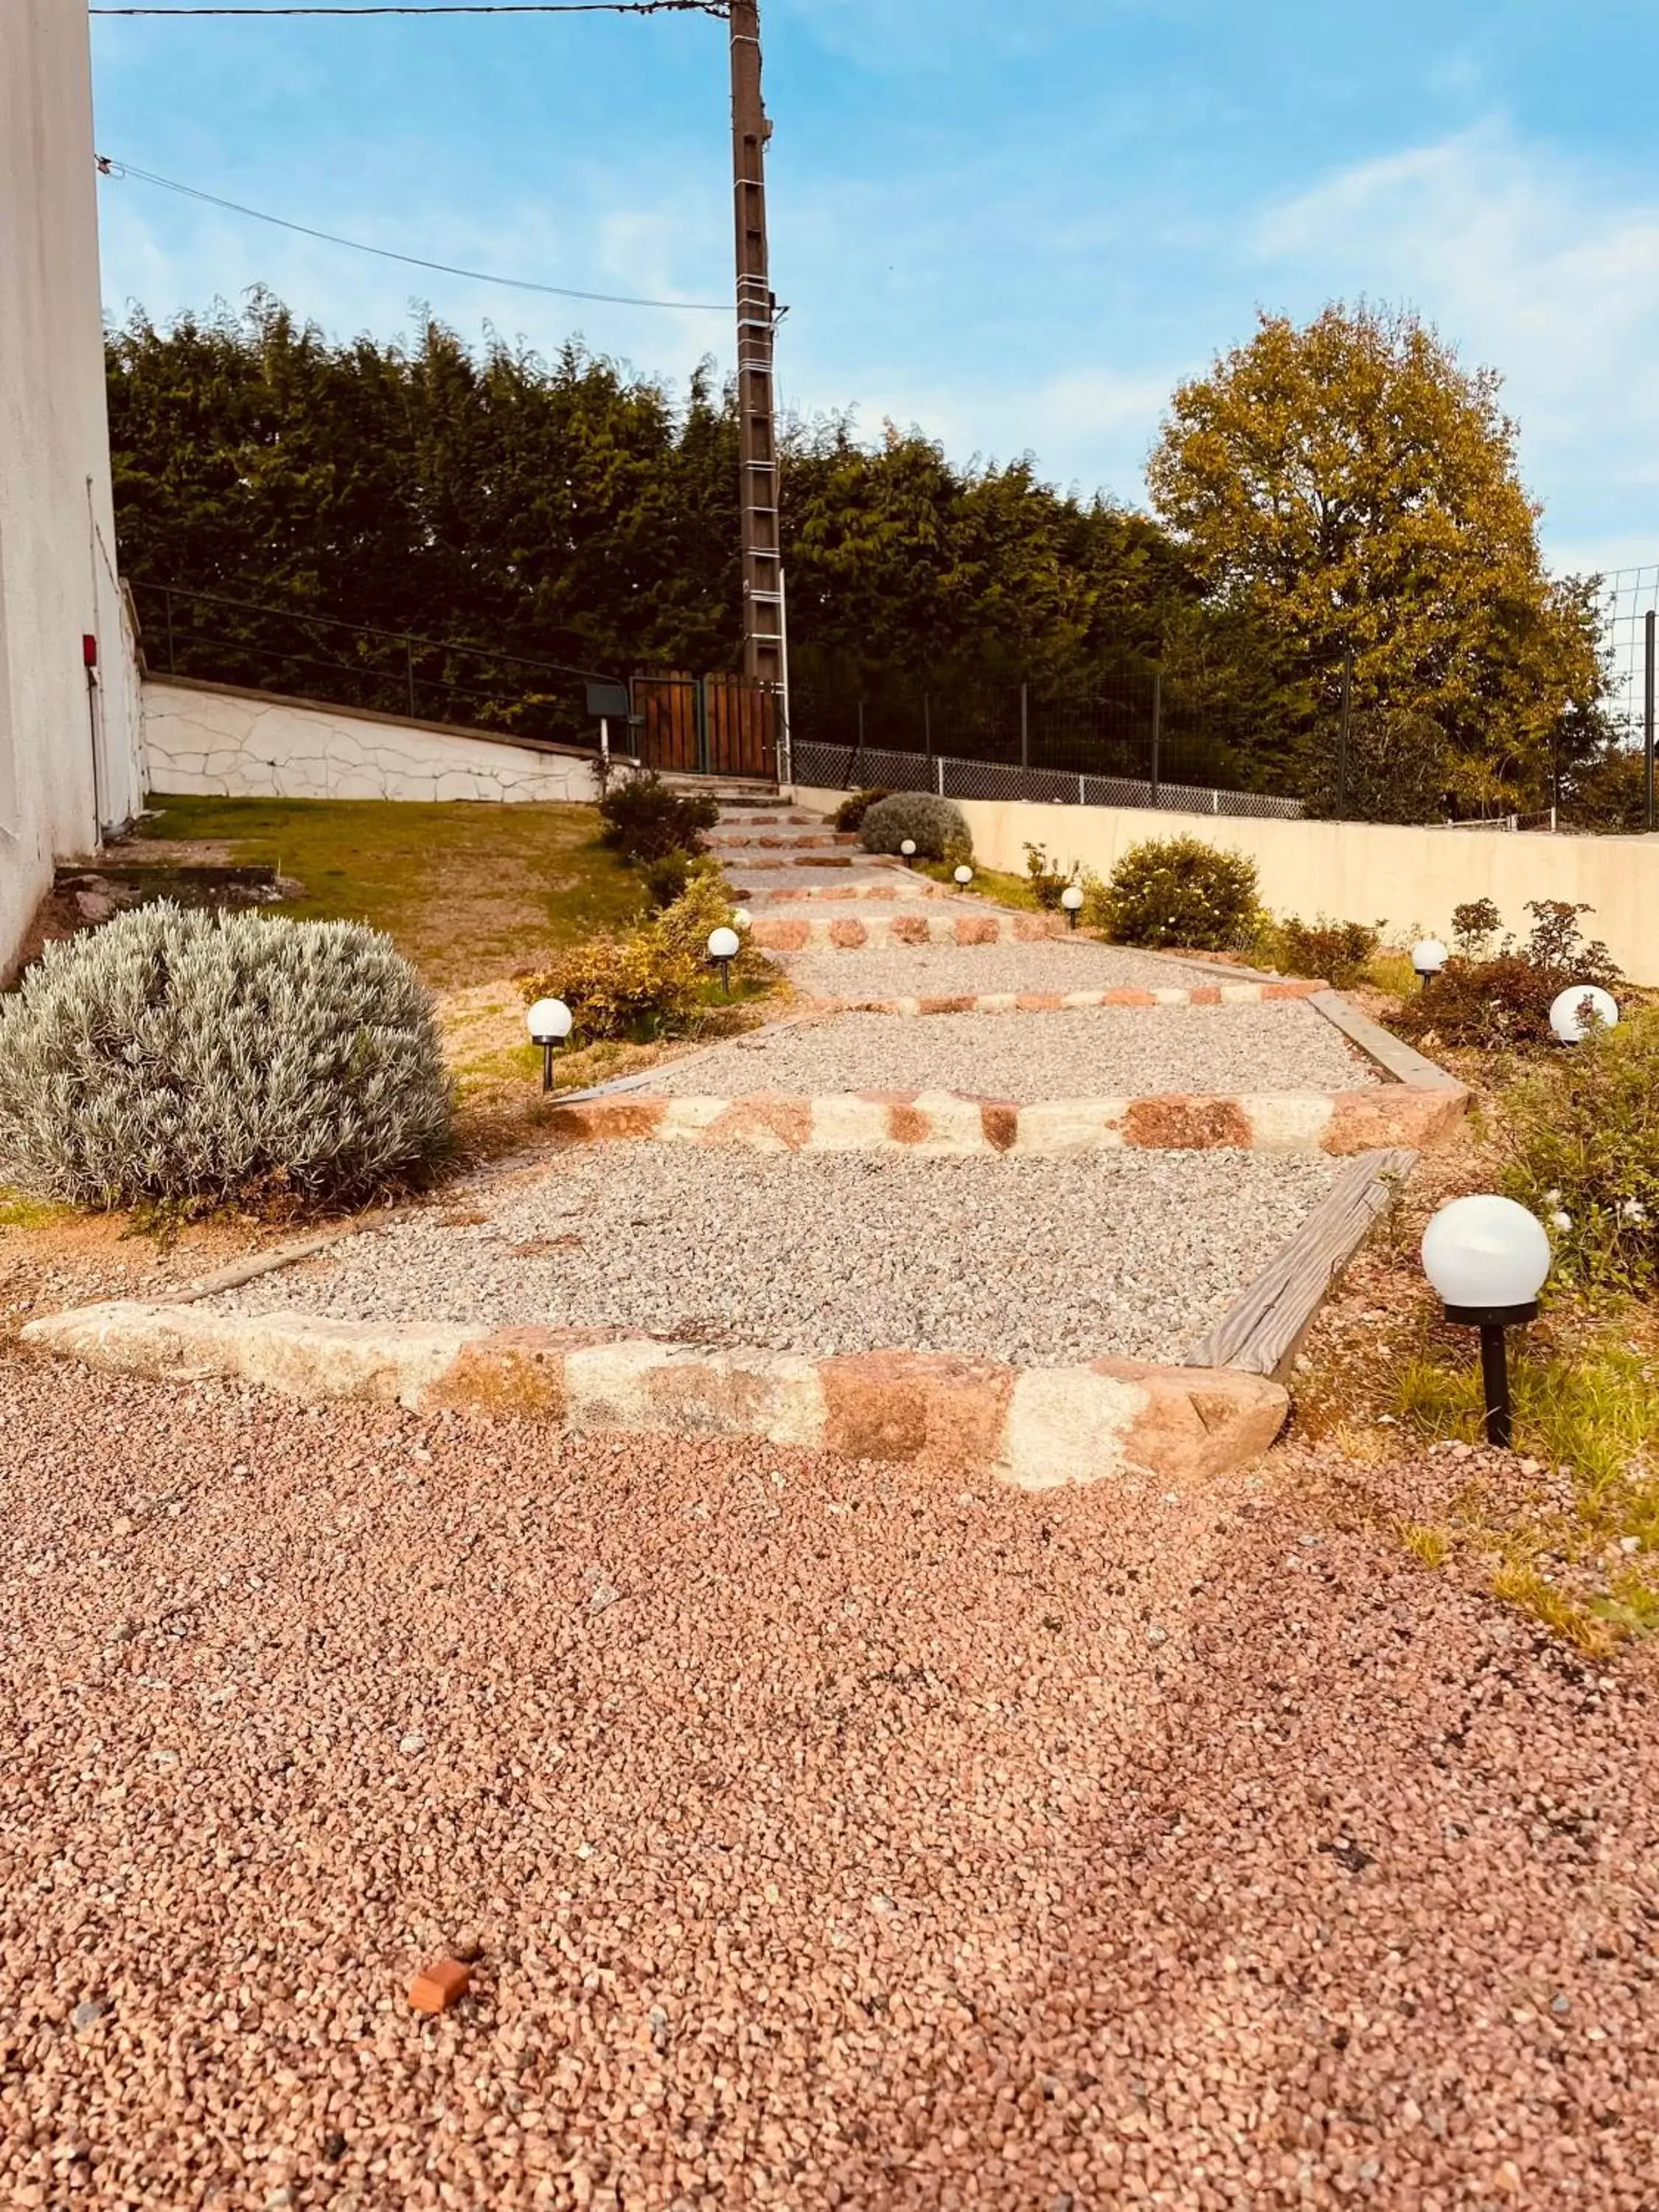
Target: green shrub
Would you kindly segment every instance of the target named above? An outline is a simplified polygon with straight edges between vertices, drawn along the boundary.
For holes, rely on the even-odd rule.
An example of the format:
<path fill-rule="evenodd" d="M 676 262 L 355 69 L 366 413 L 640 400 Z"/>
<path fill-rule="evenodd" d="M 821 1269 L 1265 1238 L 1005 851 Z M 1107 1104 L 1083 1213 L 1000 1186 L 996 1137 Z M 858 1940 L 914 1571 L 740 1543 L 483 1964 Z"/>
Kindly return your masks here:
<path fill-rule="evenodd" d="M 707 996 L 713 973 L 706 946 L 714 928 L 733 926 L 734 907 L 717 873 L 693 873 L 682 896 L 649 922 L 629 933 L 596 935 L 563 954 L 556 966 L 526 981 L 522 987 L 526 1005 L 548 995 L 561 998 L 574 1017 L 573 1041 L 577 1046 L 607 1041 L 648 1042 L 693 1033 L 711 1012 Z M 739 932 L 742 948 L 731 969 L 733 987 L 750 992 L 772 988 L 778 980 L 778 969 Z"/>
<path fill-rule="evenodd" d="M 693 856 L 683 851 L 672 851 L 646 864 L 642 872 L 647 902 L 653 911 L 665 909 L 684 894 L 690 878 Z"/>
<path fill-rule="evenodd" d="M 659 860 L 677 851 L 693 855 L 704 850 L 702 832 L 714 827 L 719 817 L 719 802 L 710 793 L 681 793 L 665 783 L 654 771 L 633 772 L 612 787 L 599 801 L 603 841 L 630 862 L 643 864 Z"/>
<path fill-rule="evenodd" d="M 834 818 L 836 830 L 845 833 L 856 832 L 861 829 L 865 817 L 871 806 L 891 795 L 885 787 L 870 787 L 855 792 L 841 803 Z"/>
<path fill-rule="evenodd" d="M 1594 910 L 1587 905 L 1544 900 L 1528 903 L 1534 925 L 1524 947 L 1506 937 L 1494 953 L 1457 951 L 1429 988 L 1407 999 L 1391 1020 L 1391 1025 L 1414 1042 L 1497 1051 L 1543 1048 L 1553 1042 L 1548 1014 L 1554 999 L 1571 983 L 1613 988 L 1623 980 L 1604 944 L 1583 942 L 1577 918 Z M 1483 900 L 1456 909 L 1454 918 L 1455 940 L 1461 946 L 1483 947 L 1497 927 L 1496 908 Z"/>
<path fill-rule="evenodd" d="M 228 1202 L 289 1209 L 359 1203 L 420 1178 L 447 1146 L 452 1098 L 429 993 L 389 939 L 353 922 L 304 923 L 246 914 L 222 915 L 159 904 L 122 914 L 98 930 L 49 945 L 12 996 L 0 1000 L 0 1180 L 33 1196 L 100 1209 L 145 1202 L 198 1207 Z"/>
<path fill-rule="evenodd" d="M 969 858 L 972 853 L 971 840 L 963 815 L 955 803 L 930 793 L 896 793 L 872 804 L 861 823 L 861 837 L 866 851 L 896 855 L 904 839 L 914 839 L 919 857 L 933 861 Z"/>
<path fill-rule="evenodd" d="M 1541 1069 L 1511 1087 L 1504 1103 L 1508 1157 L 1504 1189 L 1546 1220 L 1557 1249 L 1556 1279 L 1566 1285 L 1648 1294 L 1659 1285 L 1659 1010 L 1638 1010 L 1613 1028 L 1594 1030 L 1553 1068 Z"/>
<path fill-rule="evenodd" d="M 1114 940 L 1127 945 L 1206 950 L 1235 950 L 1249 935 L 1256 913 L 1257 884 L 1255 866 L 1243 855 L 1220 850 L 1195 837 L 1176 837 L 1141 842 L 1123 855 L 1108 882 L 1091 888 L 1088 918 Z"/>
<path fill-rule="evenodd" d="M 1278 939 L 1286 971 L 1304 978 L 1323 979 L 1338 988 L 1346 988 L 1361 981 L 1381 942 L 1378 929 L 1355 922 L 1336 923 L 1321 915 L 1310 925 L 1292 915 L 1279 925 Z"/>
<path fill-rule="evenodd" d="M 1028 841 L 1024 845 L 1028 884 L 1038 907 L 1048 911 L 1060 910 L 1062 894 L 1073 878 L 1055 870 L 1044 848 Z"/>

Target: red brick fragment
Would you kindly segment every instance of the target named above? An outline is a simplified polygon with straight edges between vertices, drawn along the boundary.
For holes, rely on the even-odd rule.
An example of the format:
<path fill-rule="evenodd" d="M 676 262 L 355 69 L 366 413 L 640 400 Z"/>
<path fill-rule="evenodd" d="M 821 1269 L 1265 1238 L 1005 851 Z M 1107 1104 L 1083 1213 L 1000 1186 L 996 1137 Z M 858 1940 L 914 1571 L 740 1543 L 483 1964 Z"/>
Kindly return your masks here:
<path fill-rule="evenodd" d="M 433 2015 L 441 2014 L 451 2009 L 465 1992 L 471 1978 L 471 1967 L 453 1958 L 443 1958 L 425 1969 L 413 1981 L 408 1992 L 410 2006 L 416 2011 Z"/>

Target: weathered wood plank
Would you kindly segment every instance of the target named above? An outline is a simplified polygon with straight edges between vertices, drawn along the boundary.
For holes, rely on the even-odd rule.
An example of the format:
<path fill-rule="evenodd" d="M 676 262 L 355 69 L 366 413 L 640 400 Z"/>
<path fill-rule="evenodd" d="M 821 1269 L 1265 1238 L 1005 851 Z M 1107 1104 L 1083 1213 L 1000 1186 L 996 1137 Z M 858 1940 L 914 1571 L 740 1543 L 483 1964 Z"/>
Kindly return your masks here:
<path fill-rule="evenodd" d="M 1335 991 L 1318 993 L 1305 1001 L 1346 1036 L 1395 1080 L 1414 1088 L 1458 1091 L 1465 1088 L 1457 1079 L 1370 1019 Z"/>
<path fill-rule="evenodd" d="M 1286 1369 L 1328 1291 L 1419 1156 L 1409 1149 L 1392 1148 L 1361 1154 L 1342 1174 L 1324 1201 L 1224 1317 L 1186 1354 L 1186 1365 L 1233 1368 L 1277 1377 Z"/>

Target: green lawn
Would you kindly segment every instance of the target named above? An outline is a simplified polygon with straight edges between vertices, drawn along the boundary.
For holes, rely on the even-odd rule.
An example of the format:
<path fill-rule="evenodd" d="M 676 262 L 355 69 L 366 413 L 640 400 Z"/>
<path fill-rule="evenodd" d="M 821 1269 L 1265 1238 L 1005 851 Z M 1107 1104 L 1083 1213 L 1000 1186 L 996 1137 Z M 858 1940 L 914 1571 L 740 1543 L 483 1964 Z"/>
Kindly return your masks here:
<path fill-rule="evenodd" d="M 362 921 L 389 933 L 435 988 L 465 986 L 542 963 L 550 950 L 637 915 L 642 904 L 639 878 L 597 842 L 598 817 L 593 808 L 571 805 L 512 805 L 157 797 L 137 834 L 145 838 L 222 846 L 235 863 L 270 863 L 304 886 L 303 894 L 272 910 L 302 919 Z"/>

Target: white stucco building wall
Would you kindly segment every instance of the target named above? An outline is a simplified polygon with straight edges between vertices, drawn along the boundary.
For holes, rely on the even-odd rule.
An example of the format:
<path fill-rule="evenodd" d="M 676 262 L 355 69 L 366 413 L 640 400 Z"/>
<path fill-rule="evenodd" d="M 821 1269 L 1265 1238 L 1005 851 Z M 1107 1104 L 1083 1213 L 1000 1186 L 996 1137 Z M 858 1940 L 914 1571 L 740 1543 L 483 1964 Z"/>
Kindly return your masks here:
<path fill-rule="evenodd" d="M 105 391 L 88 17 L 81 0 L 0 0 L 0 976 L 6 972 L 56 860 L 95 849 L 101 828 L 128 820 L 142 801 L 137 672 L 117 576 Z M 96 665 L 89 678 L 82 641 L 95 639 Z"/>
<path fill-rule="evenodd" d="M 505 802 L 595 801 L 599 793 L 592 757 L 577 750 L 536 747 L 431 724 L 202 682 L 150 676 L 143 683 L 143 724 L 149 787 L 157 794 L 200 794 L 225 797 Z"/>

